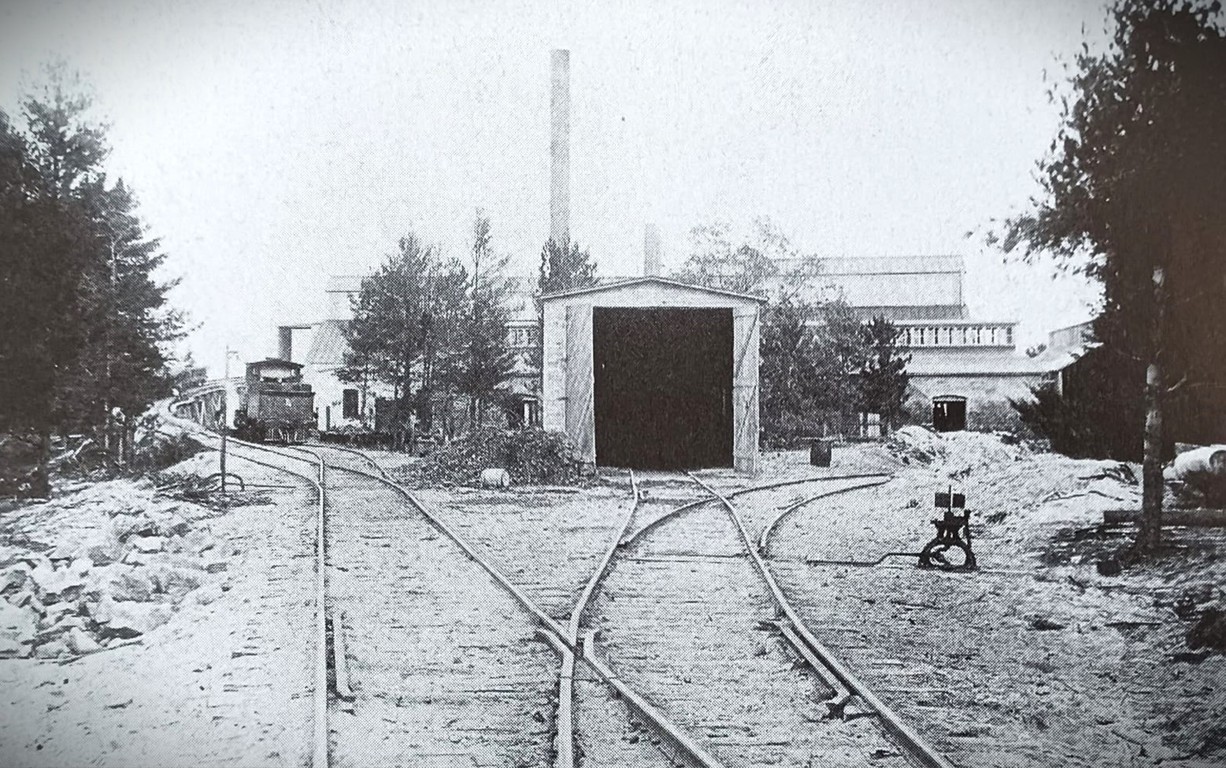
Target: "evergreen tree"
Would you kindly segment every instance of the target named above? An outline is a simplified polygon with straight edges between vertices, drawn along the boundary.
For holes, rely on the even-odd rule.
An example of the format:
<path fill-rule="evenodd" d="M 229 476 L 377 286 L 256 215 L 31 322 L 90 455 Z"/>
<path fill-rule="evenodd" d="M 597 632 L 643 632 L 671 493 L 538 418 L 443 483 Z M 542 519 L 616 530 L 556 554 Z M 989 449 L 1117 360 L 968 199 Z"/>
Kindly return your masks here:
<path fill-rule="evenodd" d="M 842 299 L 821 303 L 819 310 L 819 323 L 816 329 L 814 345 L 815 381 L 812 407 L 826 414 L 827 423 L 833 425 L 836 432 L 842 434 L 848 426 L 860 403 L 858 376 L 864 365 L 868 354 L 862 324 L 850 307 Z"/>
<path fill-rule="evenodd" d="M 434 246 L 428 246 L 411 233 L 399 239 L 397 253 L 390 255 L 373 275 L 365 279 L 352 305 L 353 317 L 342 330 L 348 346 L 339 379 L 368 385 L 377 381 L 392 387 L 394 404 L 393 430 L 401 439 L 408 432 L 411 415 L 415 415 L 427 430 L 433 421 L 432 404 L 437 380 L 450 378 L 457 365 L 455 347 L 460 331 L 459 317 L 465 313 L 468 277 L 462 265 L 454 260 L 443 260 Z"/>
<path fill-rule="evenodd" d="M 1063 123 L 1047 157 L 1039 163 L 1044 194 L 1031 213 L 1007 221 L 1003 235 L 1006 251 L 1022 244 L 1026 255 L 1053 252 L 1061 265 L 1101 281 L 1106 301 L 1095 325 L 1095 335 L 1136 397 L 1144 403 L 1144 422 L 1131 425 L 1143 438 L 1143 511 L 1132 555 L 1143 557 L 1158 550 L 1161 535 L 1164 447 L 1171 442 L 1164 423 L 1172 405 L 1183 411 L 1187 421 L 1213 425 L 1219 440 L 1226 425 L 1226 414 L 1221 406 L 1226 380 L 1220 361 L 1226 358 L 1226 277 L 1226 225 L 1220 211 L 1226 195 L 1226 44 L 1218 2 L 1117 0 L 1110 10 L 1115 29 L 1106 51 L 1096 55 L 1084 45 L 1066 94 L 1059 94 L 1064 106 Z M 1144 373 L 1133 373 L 1132 360 L 1142 361 Z"/>
<path fill-rule="evenodd" d="M 903 352 L 899 342 L 899 332 L 896 326 L 883 316 L 877 316 L 862 326 L 866 354 L 859 373 L 858 386 L 862 409 L 868 412 L 880 414 L 885 430 L 891 431 L 901 425 L 909 378 L 905 369 L 911 358 L 909 354 Z"/>
<path fill-rule="evenodd" d="M 815 322 L 818 316 L 818 308 L 797 298 L 785 296 L 765 307 L 762 325 L 760 349 L 760 373 L 762 428 L 770 440 L 784 442 L 792 438 L 817 431 L 814 404 L 817 391 L 817 337 Z"/>
<path fill-rule="evenodd" d="M 27 135 L 17 136 L 6 115 L 0 122 L 3 150 L 1 226 L 5 231 L 3 323 L 5 337 L 0 349 L 5 408 L 4 429 L 33 429 L 48 437 L 54 426 L 74 431 L 101 432 L 109 443 L 118 446 L 134 427 L 136 418 L 156 398 L 169 392 L 169 344 L 182 337 L 182 318 L 167 306 L 166 293 L 174 284 L 159 282 L 154 275 L 164 260 L 156 240 L 146 240 L 132 194 L 121 182 L 110 186 L 101 165 L 107 156 L 104 128 L 89 119 L 90 100 L 79 80 L 61 65 L 49 67 L 45 83 L 22 103 Z M 124 415 L 123 433 L 114 436 L 109 428 L 113 411 Z"/>
<path fill-rule="evenodd" d="M 510 378 L 515 358 L 508 345 L 506 327 L 509 316 L 507 302 L 510 292 L 510 285 L 505 275 L 506 258 L 494 258 L 490 248 L 490 220 L 478 210 L 474 226 L 472 255 L 473 267 L 468 313 L 463 326 L 461 337 L 463 363 L 458 370 L 457 390 L 469 399 L 470 423 L 479 426 L 484 422 L 486 407 L 497 397 L 500 387 Z"/>

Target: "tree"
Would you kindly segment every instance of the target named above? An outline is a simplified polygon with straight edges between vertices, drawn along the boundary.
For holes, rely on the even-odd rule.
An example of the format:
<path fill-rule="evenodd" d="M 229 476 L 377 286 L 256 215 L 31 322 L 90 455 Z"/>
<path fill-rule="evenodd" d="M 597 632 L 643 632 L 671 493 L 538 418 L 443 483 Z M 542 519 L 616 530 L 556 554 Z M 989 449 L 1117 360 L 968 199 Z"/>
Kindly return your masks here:
<path fill-rule="evenodd" d="M 861 327 L 866 349 L 858 380 L 859 395 L 863 411 L 880 414 L 885 430 L 891 431 L 901 425 L 909 378 L 905 368 L 912 357 L 903 351 L 899 343 L 899 329 L 883 316 L 877 316 Z"/>
<path fill-rule="evenodd" d="M 766 217 L 754 221 L 751 236 L 735 238 L 728 223 L 718 222 L 694 227 L 691 231 L 691 254 L 673 277 L 681 281 L 741 293 L 767 293 L 774 282 L 785 283 L 790 295 L 818 271 L 816 259 L 802 257 L 778 227 Z M 781 275 L 795 279 L 782 281 L 776 279 Z"/>
<path fill-rule="evenodd" d="M 1161 541 L 1164 445 L 1169 442 L 1163 419 L 1174 399 L 1185 412 L 1221 423 L 1220 402 L 1226 382 L 1220 363 L 1226 356 L 1226 339 L 1220 331 L 1226 316 L 1226 224 L 1221 215 L 1221 201 L 1226 198 L 1226 49 L 1217 2 L 1117 0 L 1110 10 L 1114 30 L 1105 52 L 1093 53 L 1084 44 L 1063 94 L 1063 122 L 1047 156 L 1039 162 L 1043 199 L 1032 201 L 1032 212 L 1006 221 L 1002 235 L 1006 252 L 1022 246 L 1024 258 L 1053 252 L 1062 268 L 1082 272 L 1103 283 L 1105 302 L 1093 328 L 1099 343 L 1120 361 L 1136 360 L 1145 370 L 1131 385 L 1144 403 L 1144 423 L 1134 427 L 1143 434 L 1143 511 L 1131 555 L 1138 558 L 1156 553 Z"/>
<path fill-rule="evenodd" d="M 849 423 L 860 403 L 858 375 L 865 364 L 867 353 L 862 324 L 848 304 L 840 299 L 825 302 L 819 306 L 819 320 L 814 341 L 815 381 L 813 400 L 813 407 L 825 413 L 827 422 L 833 421 L 840 434 Z"/>
<path fill-rule="evenodd" d="M 580 248 L 578 244 L 574 242 L 559 244 L 549 239 L 541 250 L 538 283 L 539 295 L 543 295 L 595 285 L 597 281 L 595 276 L 596 265 L 588 251 Z"/>
<path fill-rule="evenodd" d="M 168 307 L 166 294 L 175 284 L 154 277 L 164 261 L 156 240 L 146 239 L 133 194 L 121 181 L 111 186 L 102 167 L 108 153 L 104 127 L 89 120 L 90 99 L 77 76 L 69 74 L 63 65 L 52 65 L 42 85 L 22 102 L 26 135 L 17 135 L 5 115 L 2 121 L 4 167 L 2 224 L 5 234 L 3 325 L 9 335 L 0 343 L 7 409 L 5 429 L 32 429 L 41 433 L 46 445 L 52 428 L 101 433 L 112 446 L 123 446 L 135 426 L 135 419 L 154 399 L 169 392 L 170 344 L 182 337 L 182 317 Z M 121 440 L 113 441 L 110 426 L 113 409 L 126 416 Z"/>
<path fill-rule="evenodd" d="M 490 219 L 478 210 L 474 225 L 473 266 L 468 312 L 462 328 L 462 363 L 456 371 L 456 389 L 468 398 L 470 423 L 479 426 L 483 423 L 486 405 L 495 399 L 502 384 L 506 383 L 512 372 L 515 357 L 508 346 L 506 325 L 510 315 L 506 305 L 511 288 L 505 274 L 506 258 L 495 259 L 490 250 Z"/>
<path fill-rule="evenodd" d="M 353 317 L 342 331 L 348 345 L 343 368 L 337 374 L 342 380 L 363 383 L 382 382 L 392 388 L 397 415 L 394 419 L 397 433 L 402 436 L 407 429 L 409 415 L 414 414 L 427 423 L 431 420 L 430 398 L 439 368 L 446 372 L 454 362 L 453 347 L 458 328 L 458 318 L 465 310 L 468 278 L 463 266 L 454 260 L 443 261 L 435 247 L 426 245 L 411 233 L 399 239 L 397 252 L 389 257 L 373 275 L 363 280 L 362 288 L 353 301 Z"/>
<path fill-rule="evenodd" d="M 814 322 L 818 315 L 818 308 L 800 299 L 786 296 L 765 307 L 761 333 L 760 364 L 761 405 L 763 429 L 771 440 L 784 441 L 813 431 L 814 404 L 818 385 L 817 372 L 818 348 Z"/>

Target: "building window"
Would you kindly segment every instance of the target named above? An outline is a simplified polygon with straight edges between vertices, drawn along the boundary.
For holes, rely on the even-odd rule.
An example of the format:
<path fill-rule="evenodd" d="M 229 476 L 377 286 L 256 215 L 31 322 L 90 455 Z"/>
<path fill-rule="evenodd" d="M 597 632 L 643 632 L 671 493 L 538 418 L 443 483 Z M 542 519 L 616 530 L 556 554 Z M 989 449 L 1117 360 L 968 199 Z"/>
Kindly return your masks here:
<path fill-rule="evenodd" d="M 508 329 L 508 343 L 511 348 L 518 349 L 526 349 L 531 348 L 537 345 L 538 335 L 538 329 L 535 327 L 522 327 L 516 326 Z"/>
<path fill-rule="evenodd" d="M 358 398 L 358 389 L 343 389 L 342 415 L 344 419 L 355 419 L 359 418 Z"/>

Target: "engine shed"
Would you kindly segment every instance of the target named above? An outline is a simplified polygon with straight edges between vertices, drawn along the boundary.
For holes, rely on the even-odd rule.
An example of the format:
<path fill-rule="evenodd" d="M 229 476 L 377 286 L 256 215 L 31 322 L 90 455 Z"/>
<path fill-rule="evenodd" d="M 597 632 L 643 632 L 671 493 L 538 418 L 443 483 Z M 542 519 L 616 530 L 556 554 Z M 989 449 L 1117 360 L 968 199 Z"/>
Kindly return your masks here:
<path fill-rule="evenodd" d="M 543 312 L 542 426 L 567 433 L 574 442 L 583 461 L 594 465 L 654 469 L 689 469 L 730 466 L 747 475 L 757 473 L 759 449 L 759 333 L 762 297 L 688 284 L 652 275 L 541 296 Z"/>

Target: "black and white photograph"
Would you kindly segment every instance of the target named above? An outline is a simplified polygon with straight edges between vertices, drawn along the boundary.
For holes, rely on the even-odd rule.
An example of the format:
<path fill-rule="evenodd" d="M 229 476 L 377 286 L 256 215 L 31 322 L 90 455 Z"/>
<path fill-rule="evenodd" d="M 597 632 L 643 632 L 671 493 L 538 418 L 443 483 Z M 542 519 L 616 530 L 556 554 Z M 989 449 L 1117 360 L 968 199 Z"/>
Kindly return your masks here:
<path fill-rule="evenodd" d="M 10 0 L 0 5 L 0 766 L 7 768 L 1209 768 L 1226 762 L 1226 11 L 1215 0 Z"/>

